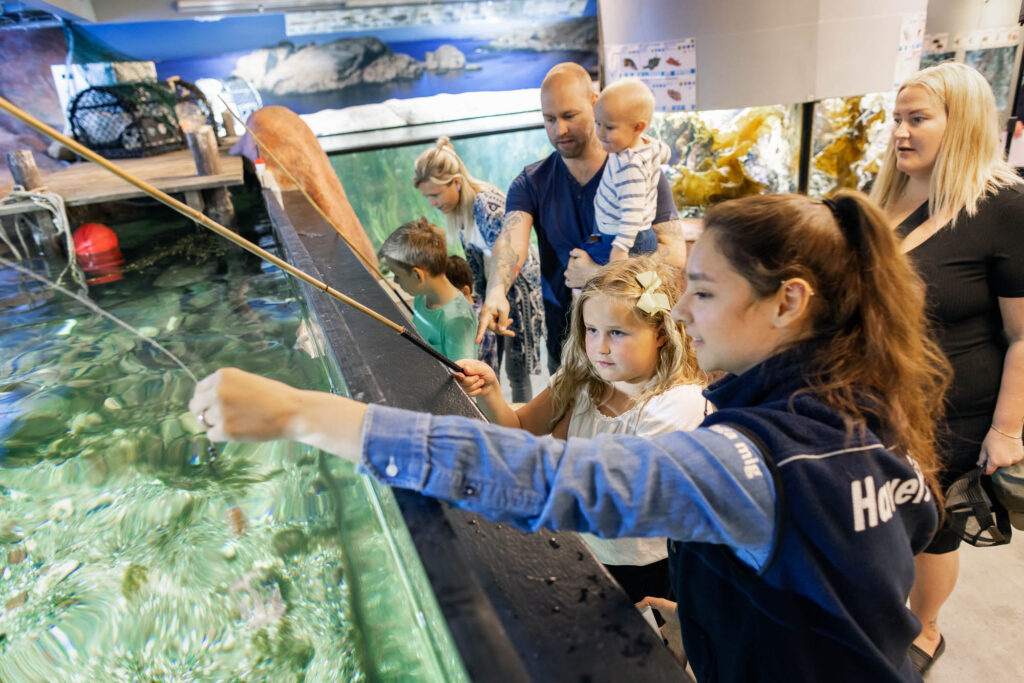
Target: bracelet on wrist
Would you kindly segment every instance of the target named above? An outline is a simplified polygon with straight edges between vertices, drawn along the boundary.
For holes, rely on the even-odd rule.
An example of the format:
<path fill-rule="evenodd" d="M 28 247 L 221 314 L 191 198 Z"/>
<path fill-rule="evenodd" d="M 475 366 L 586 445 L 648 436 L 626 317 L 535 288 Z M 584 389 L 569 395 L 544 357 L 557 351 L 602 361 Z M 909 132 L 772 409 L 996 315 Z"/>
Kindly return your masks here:
<path fill-rule="evenodd" d="M 1015 436 L 1011 434 L 1005 432 L 999 429 L 993 424 L 991 426 L 991 430 L 995 431 L 995 432 L 1008 438 L 1020 441 L 1022 440 L 1022 436 L 1020 435 Z"/>

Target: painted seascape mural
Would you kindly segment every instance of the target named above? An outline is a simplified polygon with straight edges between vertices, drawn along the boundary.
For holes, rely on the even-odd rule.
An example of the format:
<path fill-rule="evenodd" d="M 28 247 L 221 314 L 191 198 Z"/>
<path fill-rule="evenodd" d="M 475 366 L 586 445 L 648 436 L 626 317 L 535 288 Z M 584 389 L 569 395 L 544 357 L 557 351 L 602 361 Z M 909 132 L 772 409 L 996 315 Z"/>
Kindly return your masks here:
<path fill-rule="evenodd" d="M 423 5 L 397 5 L 359 10 L 308 12 L 202 21 L 88 26 L 89 36 L 139 60 L 155 61 L 158 79 L 177 75 L 186 80 L 243 78 L 254 86 L 266 105 L 283 105 L 300 114 L 444 94 L 514 90 L 538 87 L 548 68 L 561 61 L 577 61 L 597 75 L 597 31 L 596 0 L 500 0 L 483 3 L 470 2 Z"/>

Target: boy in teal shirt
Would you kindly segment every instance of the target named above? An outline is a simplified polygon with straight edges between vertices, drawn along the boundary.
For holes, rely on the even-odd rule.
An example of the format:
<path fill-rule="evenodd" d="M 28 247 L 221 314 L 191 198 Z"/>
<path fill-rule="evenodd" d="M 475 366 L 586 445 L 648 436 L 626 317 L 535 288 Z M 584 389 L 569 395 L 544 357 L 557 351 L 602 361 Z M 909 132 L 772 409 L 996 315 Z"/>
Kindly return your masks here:
<path fill-rule="evenodd" d="M 477 319 L 471 304 L 446 277 L 447 249 L 445 236 L 442 230 L 422 218 L 399 226 L 384 242 L 379 251 L 380 256 L 395 275 L 395 282 L 404 290 L 414 296 L 414 325 L 425 341 L 438 351 L 453 360 L 477 358 L 475 338 L 477 330 Z"/>

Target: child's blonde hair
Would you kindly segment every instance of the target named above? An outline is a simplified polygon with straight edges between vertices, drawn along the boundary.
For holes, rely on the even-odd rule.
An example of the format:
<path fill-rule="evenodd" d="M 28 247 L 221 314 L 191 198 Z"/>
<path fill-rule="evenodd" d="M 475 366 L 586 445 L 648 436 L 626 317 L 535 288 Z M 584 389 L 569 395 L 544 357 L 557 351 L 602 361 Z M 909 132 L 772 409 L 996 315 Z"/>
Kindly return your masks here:
<path fill-rule="evenodd" d="M 400 226 L 386 238 L 378 253 L 379 257 L 389 259 L 407 268 L 415 267 L 424 269 L 431 276 L 444 275 L 448 259 L 445 233 L 438 227 L 430 223 L 425 217 L 421 216 L 418 220 L 409 222 Z"/>
<path fill-rule="evenodd" d="M 673 320 L 669 310 L 681 296 L 676 273 L 671 267 L 652 257 L 637 257 L 607 264 L 586 283 L 572 307 L 568 338 L 563 347 L 561 368 L 551 382 L 552 427 L 563 418 L 580 390 L 584 389 L 595 406 L 603 401 L 610 384 L 598 375 L 586 353 L 586 328 L 583 316 L 583 305 L 594 296 L 619 297 L 629 302 L 637 319 L 655 328 L 664 335 L 665 343 L 660 347 L 657 369 L 636 401 L 641 405 L 653 397 L 681 384 L 705 384 L 706 377 L 697 364 L 695 349 L 682 324 Z M 635 306 L 645 289 L 638 277 L 647 272 L 654 272 L 661 283 L 651 291 L 666 294 L 670 307 L 648 313 Z"/>
<path fill-rule="evenodd" d="M 607 102 L 610 97 L 619 98 L 619 108 L 629 112 L 635 122 L 643 122 L 649 125 L 653 115 L 655 104 L 655 99 L 653 93 L 647 84 L 637 78 L 624 78 L 608 85 L 600 94 L 597 102 Z"/>

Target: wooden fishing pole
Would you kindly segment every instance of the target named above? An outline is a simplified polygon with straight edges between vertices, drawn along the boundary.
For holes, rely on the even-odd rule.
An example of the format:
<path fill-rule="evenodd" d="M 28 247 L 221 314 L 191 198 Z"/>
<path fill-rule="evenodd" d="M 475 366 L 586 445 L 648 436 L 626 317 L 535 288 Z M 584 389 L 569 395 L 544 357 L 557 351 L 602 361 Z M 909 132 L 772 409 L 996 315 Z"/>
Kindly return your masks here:
<path fill-rule="evenodd" d="M 265 151 L 273 162 L 277 165 L 292 182 L 307 201 L 317 212 L 336 232 L 368 269 L 379 277 L 386 285 L 411 315 L 415 315 L 413 310 L 393 285 L 390 280 L 386 278 L 379 268 L 368 259 L 356 248 L 339 227 L 322 209 L 319 205 L 306 191 L 303 185 L 288 169 L 267 145 L 263 143 L 250 127 L 232 110 L 223 96 L 217 95 L 224 105 L 228 114 L 241 125 L 254 141 L 258 147 Z"/>
<path fill-rule="evenodd" d="M 411 334 L 404 326 L 399 325 L 274 255 L 157 188 L 127 172 L 78 142 L 60 133 L 1 96 L 0 108 L 44 135 L 54 140 L 138 188 L 157 200 L 257 256 L 277 266 L 286 272 L 385 325 L 456 372 L 462 372 L 461 368 L 451 360 Z"/>

